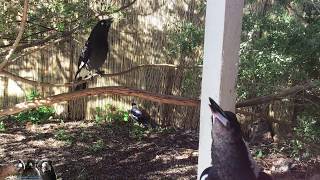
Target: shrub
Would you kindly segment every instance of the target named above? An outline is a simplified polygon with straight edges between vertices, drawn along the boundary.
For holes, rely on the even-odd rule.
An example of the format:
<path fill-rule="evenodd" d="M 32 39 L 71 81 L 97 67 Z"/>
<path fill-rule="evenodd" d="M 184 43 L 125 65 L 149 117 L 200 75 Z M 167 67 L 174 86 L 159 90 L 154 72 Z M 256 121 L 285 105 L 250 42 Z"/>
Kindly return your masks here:
<path fill-rule="evenodd" d="M 319 149 L 314 148 L 307 148 L 308 146 L 312 147 L 313 144 L 319 144 L 320 142 L 320 121 L 319 117 L 312 116 L 312 113 L 310 113 L 304 112 L 298 116 L 297 122 L 297 126 L 294 128 L 294 132 L 295 136 L 293 140 L 291 140 L 291 149 L 292 147 L 291 155 L 295 157 L 309 158 L 313 156 L 311 155 L 318 154 Z"/>
<path fill-rule="evenodd" d="M 41 106 L 35 109 L 34 109 L 19 113 L 15 118 L 16 119 L 21 122 L 25 122 L 29 121 L 36 124 L 40 123 L 40 122 L 48 120 L 49 118 L 53 116 L 55 112 L 53 108 L 51 107 Z"/>
<path fill-rule="evenodd" d="M 64 129 L 58 129 L 60 130 L 56 131 L 54 136 L 55 138 L 56 139 L 60 141 L 64 141 L 68 144 L 71 145 L 74 139 L 74 137 L 66 132 Z"/>
<path fill-rule="evenodd" d="M 55 114 L 55 111 L 53 107 L 43 106 L 39 106 L 41 107 L 36 108 L 26 111 L 19 113 L 18 115 L 14 116 L 15 119 L 21 122 L 25 122 L 29 121 L 37 124 L 43 121 L 45 121 L 47 120 Z M 36 99 L 40 97 L 40 95 L 36 90 L 32 90 L 31 92 L 26 95 L 26 97 L 27 101 L 31 101 Z"/>
<path fill-rule="evenodd" d="M 5 125 L 3 121 L 1 119 L 0 122 L 0 132 L 6 131 L 5 130 Z"/>
<path fill-rule="evenodd" d="M 126 111 L 122 109 L 121 109 L 109 104 L 108 104 L 104 107 L 96 107 L 95 110 L 94 118 L 97 123 L 99 123 L 104 121 L 113 122 L 113 121 L 120 122 L 127 122 L 129 118 L 129 113 Z"/>

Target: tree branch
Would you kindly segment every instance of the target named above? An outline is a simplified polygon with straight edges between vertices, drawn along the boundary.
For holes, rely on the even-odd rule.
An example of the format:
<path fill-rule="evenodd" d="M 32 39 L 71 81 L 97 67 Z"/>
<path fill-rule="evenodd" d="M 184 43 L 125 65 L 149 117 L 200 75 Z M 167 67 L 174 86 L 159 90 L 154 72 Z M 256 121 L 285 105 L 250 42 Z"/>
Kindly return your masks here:
<path fill-rule="evenodd" d="M 126 87 L 112 86 L 110 87 L 105 87 L 89 88 L 81 91 L 77 91 L 69 93 L 64 93 L 57 95 L 52 96 L 45 98 L 27 102 L 17 104 L 13 107 L 1 110 L 0 111 L 0 117 L 3 116 L 15 114 L 20 112 L 26 110 L 34 108 L 41 106 L 46 106 L 65 101 L 76 99 L 82 97 L 88 96 L 92 96 L 106 94 L 112 94 L 124 96 L 132 96 L 160 103 L 169 104 L 181 105 L 186 106 L 198 106 L 201 100 L 196 99 L 181 97 L 174 96 L 170 95 L 164 95 L 150 92 L 143 90 L 128 88 Z"/>
<path fill-rule="evenodd" d="M 0 72 L 3 69 L 10 60 L 11 57 L 15 51 L 18 46 L 19 42 L 21 39 L 24 31 L 27 18 L 28 4 L 28 0 L 25 0 L 24 3 L 23 14 L 20 26 L 20 31 L 19 29 L 18 35 L 13 45 L 8 54 L 5 58 L 5 59 L 0 65 Z"/>
<path fill-rule="evenodd" d="M 67 37 L 63 37 L 63 38 L 58 39 L 45 44 L 41 46 L 35 46 L 31 48 L 27 51 L 17 57 L 16 57 L 6 64 L 5 67 L 7 67 L 15 62 L 19 59 L 25 56 L 29 55 L 33 53 L 41 50 L 49 46 L 50 45 L 57 44 L 55 43 L 65 42 L 67 39 Z"/>
<path fill-rule="evenodd" d="M 290 95 L 295 94 L 301 91 L 315 87 L 318 85 L 317 81 L 311 81 L 303 85 L 298 85 L 281 91 L 276 94 L 272 95 L 263 96 L 251 99 L 236 103 L 236 108 L 251 106 L 270 103 L 275 100 L 279 100 L 284 98 L 285 97 Z"/>
<path fill-rule="evenodd" d="M 92 81 L 93 80 L 100 76 L 97 74 L 95 74 L 90 78 L 79 81 L 74 82 L 70 82 L 62 84 L 56 84 L 44 82 L 42 82 L 30 80 L 14 74 L 8 71 L 4 70 L 1 73 L 0 71 L 0 75 L 7 77 L 16 81 L 18 81 L 35 86 L 50 87 L 70 87 L 78 85 L 83 83 Z M 130 72 L 134 70 L 146 67 L 161 67 L 176 68 L 181 67 L 176 65 L 170 64 L 142 64 L 144 65 L 139 65 L 131 68 L 124 71 L 118 72 L 117 73 L 103 74 L 102 77 L 108 77 L 119 76 Z M 196 66 L 200 68 L 202 67 L 200 66 Z"/>

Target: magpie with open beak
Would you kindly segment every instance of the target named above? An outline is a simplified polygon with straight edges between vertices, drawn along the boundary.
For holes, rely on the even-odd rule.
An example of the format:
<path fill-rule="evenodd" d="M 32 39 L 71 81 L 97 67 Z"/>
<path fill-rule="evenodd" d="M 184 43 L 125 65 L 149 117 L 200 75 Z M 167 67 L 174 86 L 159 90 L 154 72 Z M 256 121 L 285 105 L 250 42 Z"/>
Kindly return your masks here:
<path fill-rule="evenodd" d="M 212 166 L 205 169 L 202 173 L 200 177 L 201 180 L 273 180 L 270 176 L 260 170 L 260 169 L 256 164 L 251 155 L 245 142 L 242 137 L 242 134 L 240 125 L 235 114 L 229 111 L 223 111 L 219 106 L 213 99 L 209 98 L 210 104 L 209 104 L 212 114 L 211 118 L 212 120 L 212 145 L 211 150 Z"/>

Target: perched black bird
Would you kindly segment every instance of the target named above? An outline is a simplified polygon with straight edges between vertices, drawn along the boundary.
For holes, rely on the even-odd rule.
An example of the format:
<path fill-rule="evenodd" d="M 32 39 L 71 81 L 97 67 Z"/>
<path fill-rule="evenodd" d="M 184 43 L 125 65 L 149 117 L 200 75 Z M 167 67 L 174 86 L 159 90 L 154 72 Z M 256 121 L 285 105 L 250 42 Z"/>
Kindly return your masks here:
<path fill-rule="evenodd" d="M 205 169 L 199 178 L 202 180 L 206 179 L 207 180 L 273 180 L 270 176 L 260 170 L 255 161 L 253 160 L 248 148 L 243 139 L 240 125 L 235 114 L 231 112 L 222 110 L 213 99 L 209 98 L 210 103 L 209 105 L 212 112 L 212 140 L 213 138 L 211 153 L 212 162 L 212 166 Z"/>
<path fill-rule="evenodd" d="M 141 124 L 146 128 L 147 128 L 149 124 L 150 124 L 152 128 L 156 128 L 157 126 L 157 124 L 151 120 L 151 116 L 143 109 L 142 108 L 138 108 L 136 103 L 134 102 L 132 102 L 132 107 L 130 111 L 131 114 L 133 119 L 139 123 L 140 124 Z"/>
<path fill-rule="evenodd" d="M 91 71 L 95 70 L 97 74 L 103 74 L 103 73 L 100 69 L 101 67 L 104 63 L 106 61 L 109 50 L 108 39 L 108 33 L 110 28 L 113 21 L 112 18 L 108 18 L 110 19 L 101 20 L 97 23 L 91 32 L 90 35 L 81 52 L 78 63 L 78 69 L 75 76 L 75 80 L 81 80 L 90 76 Z M 84 84 L 77 85 L 75 89 L 78 90 L 85 89 L 86 87 L 86 83 L 82 83 Z"/>
<path fill-rule="evenodd" d="M 39 170 L 42 180 L 56 180 L 56 174 L 52 164 L 52 161 L 50 160 L 48 160 L 44 159 L 46 160 L 41 160 L 37 162 L 37 169 Z"/>

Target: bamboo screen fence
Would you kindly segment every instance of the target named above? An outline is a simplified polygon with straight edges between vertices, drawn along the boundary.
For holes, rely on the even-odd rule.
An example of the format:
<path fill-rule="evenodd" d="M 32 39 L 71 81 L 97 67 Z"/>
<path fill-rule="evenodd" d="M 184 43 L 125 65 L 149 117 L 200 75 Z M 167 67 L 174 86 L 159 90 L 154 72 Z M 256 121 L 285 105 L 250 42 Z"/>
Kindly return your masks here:
<path fill-rule="evenodd" d="M 171 64 L 177 62 L 173 59 L 165 55 L 164 48 L 167 44 L 167 31 L 165 26 L 171 23 L 182 21 L 188 21 L 203 25 L 203 16 L 196 13 L 196 6 L 199 1 L 193 0 L 158 0 L 154 1 L 146 0 L 137 0 L 134 5 L 124 11 L 124 17 L 118 22 L 113 23 L 112 28 L 109 33 L 109 43 L 111 48 L 109 57 L 102 69 L 107 73 L 113 73 L 122 71 L 141 64 L 159 64 L 164 63 Z M 89 34 L 81 34 L 62 43 L 50 46 L 40 51 L 27 56 L 22 59 L 8 68 L 9 71 L 16 74 L 31 80 L 54 83 L 65 83 L 73 80 L 80 51 Z M 112 77 L 98 78 L 89 83 L 89 87 L 112 86 L 123 86 L 136 88 L 158 93 L 165 94 L 180 95 L 179 90 L 185 71 L 168 67 L 147 67 L 137 69 L 126 74 Z M 101 96 L 94 96 L 54 105 L 56 112 L 60 118 L 66 118 L 75 120 L 84 119 L 93 119 L 94 112 L 96 107 L 102 107 L 107 104 L 111 104 L 124 109 L 129 109 L 132 98 L 113 95 L 105 95 Z M 154 103 L 140 99 L 134 99 L 138 104 L 146 109 L 157 122 L 165 126 L 170 126 L 188 129 L 197 129 L 199 118 L 199 108 L 195 107 L 186 107 Z M 17 103 L 25 100 L 26 93 L 34 88 L 41 92 L 42 97 L 61 93 L 71 91 L 71 89 L 65 87 L 34 87 L 5 77 L 0 77 L 0 108 L 9 107 Z M 91 4 L 93 8 L 98 7 L 98 4 Z M 189 95 L 195 97 L 200 95 Z"/>

